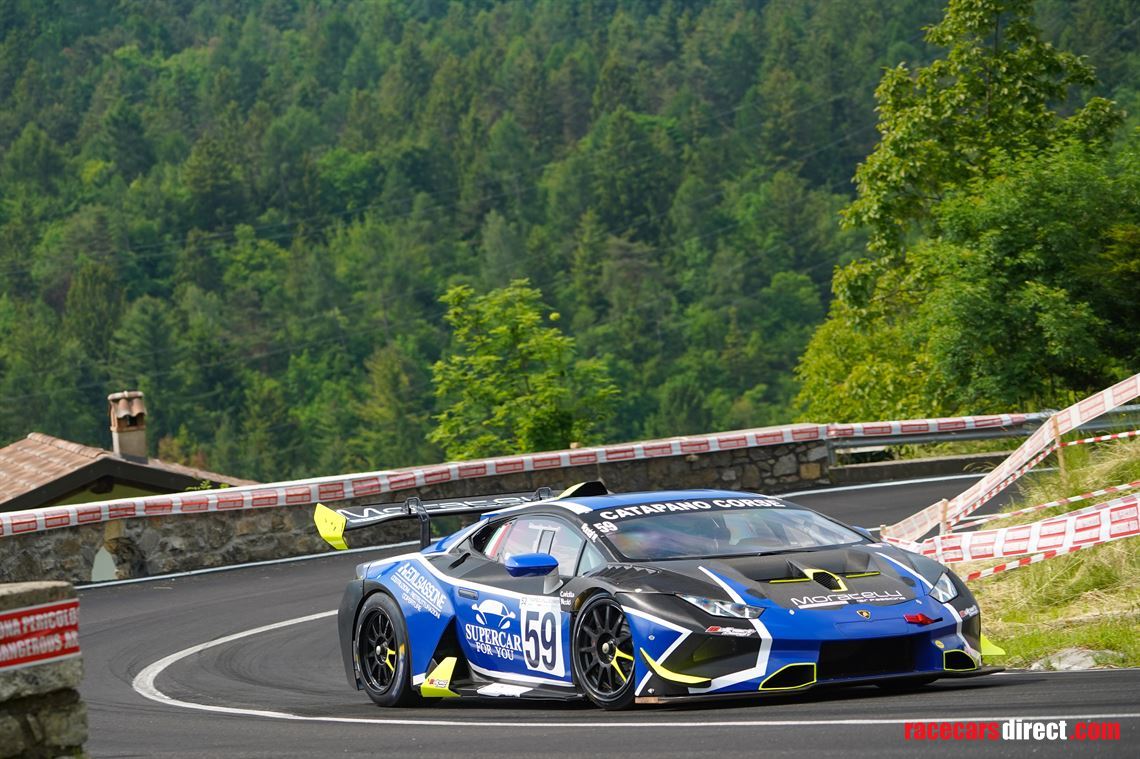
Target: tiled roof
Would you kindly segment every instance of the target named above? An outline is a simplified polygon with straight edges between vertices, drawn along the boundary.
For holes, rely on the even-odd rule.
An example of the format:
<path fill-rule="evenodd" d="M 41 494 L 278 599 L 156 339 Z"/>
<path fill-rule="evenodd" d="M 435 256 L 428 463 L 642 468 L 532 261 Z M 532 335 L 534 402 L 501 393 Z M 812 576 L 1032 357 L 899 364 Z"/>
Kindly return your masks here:
<path fill-rule="evenodd" d="M 236 486 L 256 483 L 207 471 L 155 459 L 128 461 L 109 451 L 72 442 L 34 431 L 25 438 L 0 449 L 0 507 L 6 502 L 43 487 L 104 459 L 160 471 L 193 479 L 197 481 L 205 480 Z"/>

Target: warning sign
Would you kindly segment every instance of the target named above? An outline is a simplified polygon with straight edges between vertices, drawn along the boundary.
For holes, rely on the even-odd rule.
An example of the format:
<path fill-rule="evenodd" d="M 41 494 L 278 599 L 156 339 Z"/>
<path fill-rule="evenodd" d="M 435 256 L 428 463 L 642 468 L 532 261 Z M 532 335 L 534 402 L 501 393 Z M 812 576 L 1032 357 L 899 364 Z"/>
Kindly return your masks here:
<path fill-rule="evenodd" d="M 78 620 L 79 605 L 76 599 L 50 603 L 0 613 L 0 669 L 14 668 L 72 656 L 79 655 Z"/>

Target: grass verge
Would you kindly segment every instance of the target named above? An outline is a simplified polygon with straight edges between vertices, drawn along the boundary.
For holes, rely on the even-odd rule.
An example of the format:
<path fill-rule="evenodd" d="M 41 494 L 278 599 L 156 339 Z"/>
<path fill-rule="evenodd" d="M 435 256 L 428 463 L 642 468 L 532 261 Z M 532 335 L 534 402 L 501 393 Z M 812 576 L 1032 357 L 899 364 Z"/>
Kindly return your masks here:
<path fill-rule="evenodd" d="M 1008 653 L 998 662 L 1013 667 L 1025 667 L 1060 649 L 1076 647 L 1112 653 L 1096 656 L 1098 666 L 1140 666 L 1140 538 L 1132 537 L 973 582 L 971 586 L 982 608 L 986 634 Z M 1020 497 L 1005 510 L 1013 510 L 1140 479 L 1140 441 L 1132 440 L 1097 446 L 1065 449 L 1065 472 L 1042 473 L 1023 486 Z M 992 523 L 986 527 L 999 527 L 1039 520 L 1108 500 L 1109 496 Z M 954 567 L 961 575 L 993 563 L 989 562 Z"/>

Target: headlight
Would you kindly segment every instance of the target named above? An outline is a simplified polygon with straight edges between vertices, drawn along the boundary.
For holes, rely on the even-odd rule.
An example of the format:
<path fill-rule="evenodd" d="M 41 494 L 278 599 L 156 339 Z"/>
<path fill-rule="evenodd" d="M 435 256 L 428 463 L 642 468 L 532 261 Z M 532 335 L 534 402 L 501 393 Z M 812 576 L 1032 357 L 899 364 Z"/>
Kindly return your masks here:
<path fill-rule="evenodd" d="M 954 584 L 951 580 L 949 574 L 943 573 L 939 578 L 930 591 L 930 595 L 940 602 L 945 603 L 951 601 L 958 595 L 958 591 Z"/>
<path fill-rule="evenodd" d="M 678 594 L 678 597 L 699 608 L 712 616 L 745 619 L 757 619 L 763 612 L 763 608 L 737 603 L 682 594 Z"/>

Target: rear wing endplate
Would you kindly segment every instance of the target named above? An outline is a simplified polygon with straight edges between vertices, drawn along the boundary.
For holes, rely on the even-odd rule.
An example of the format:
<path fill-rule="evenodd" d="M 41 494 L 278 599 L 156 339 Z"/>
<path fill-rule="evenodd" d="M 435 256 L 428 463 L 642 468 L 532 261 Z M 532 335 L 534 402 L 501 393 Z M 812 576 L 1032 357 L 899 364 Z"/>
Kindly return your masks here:
<path fill-rule="evenodd" d="M 553 491 L 548 487 L 542 487 L 532 493 L 501 494 L 472 498 L 423 501 L 417 497 L 410 497 L 399 503 L 381 503 L 333 509 L 317 503 L 313 517 L 320 536 L 333 547 L 342 550 L 349 548 L 344 539 L 345 532 L 401 519 L 418 518 L 420 522 L 420 538 L 421 548 L 430 544 L 430 518 L 434 516 L 464 514 L 482 514 L 553 498 Z"/>

